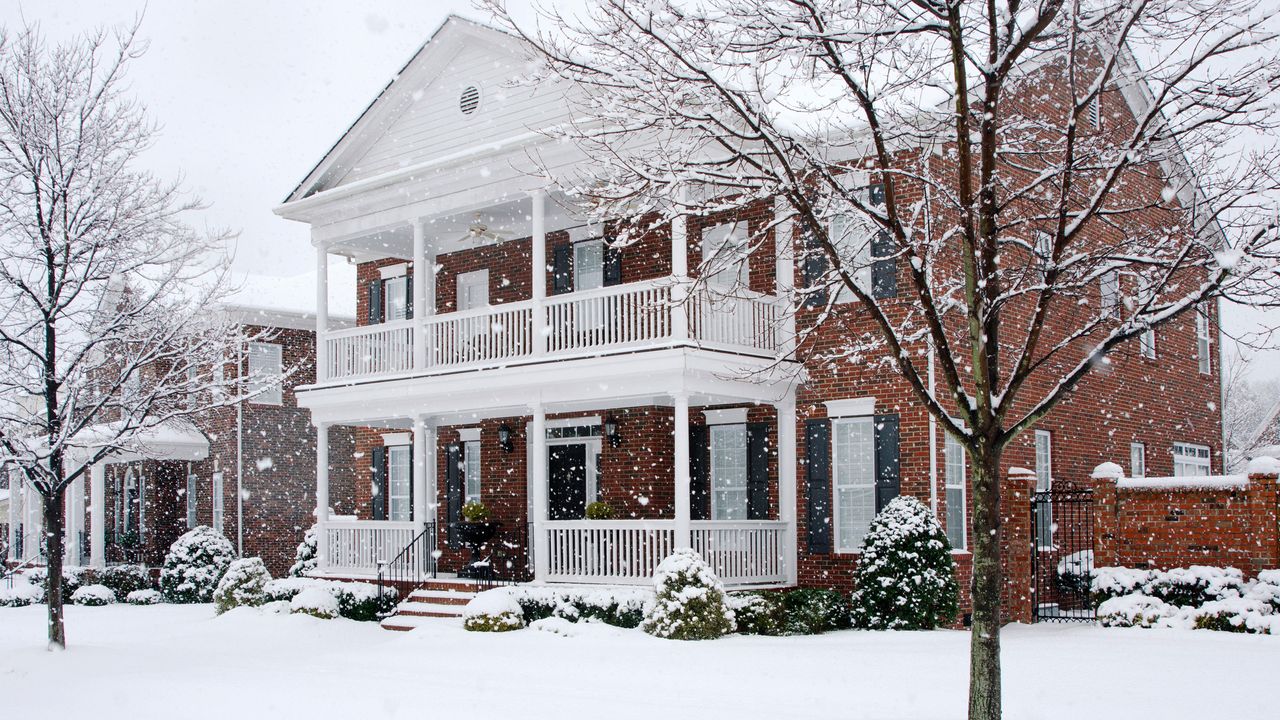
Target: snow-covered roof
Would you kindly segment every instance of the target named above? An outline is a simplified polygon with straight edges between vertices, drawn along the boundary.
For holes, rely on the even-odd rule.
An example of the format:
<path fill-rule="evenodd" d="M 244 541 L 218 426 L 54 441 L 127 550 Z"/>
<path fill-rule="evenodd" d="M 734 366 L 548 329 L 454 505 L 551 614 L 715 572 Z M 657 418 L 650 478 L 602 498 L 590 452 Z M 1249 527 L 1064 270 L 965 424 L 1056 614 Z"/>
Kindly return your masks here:
<path fill-rule="evenodd" d="M 316 277 L 313 271 L 290 275 L 241 274 L 233 282 L 235 288 L 220 305 L 223 310 L 233 313 L 241 322 L 277 327 L 314 328 L 316 287 Z M 330 326 L 341 327 L 354 324 L 356 299 L 355 269 L 336 263 L 331 266 L 328 276 Z"/>
<path fill-rule="evenodd" d="M 174 419 L 137 432 L 127 446 L 111 455 L 109 462 L 125 462 L 143 459 L 162 460 L 184 460 L 199 461 L 208 457 L 209 445 L 207 437 L 189 421 Z M 71 448 L 86 452 L 102 447 L 108 442 L 117 442 L 118 423 L 104 423 L 89 427 L 76 434 L 68 444 Z"/>

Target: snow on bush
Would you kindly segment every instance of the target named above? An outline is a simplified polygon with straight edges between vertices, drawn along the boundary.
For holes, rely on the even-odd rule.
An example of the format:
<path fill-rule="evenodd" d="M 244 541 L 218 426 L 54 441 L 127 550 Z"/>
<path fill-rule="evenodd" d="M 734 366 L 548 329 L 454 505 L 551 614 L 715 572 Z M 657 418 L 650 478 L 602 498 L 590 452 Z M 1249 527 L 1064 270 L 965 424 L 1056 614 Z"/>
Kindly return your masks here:
<path fill-rule="evenodd" d="M 1249 586 L 1245 596 L 1265 603 L 1271 606 L 1275 614 L 1280 615 L 1280 570 L 1267 570 L 1259 573 L 1254 583 Z"/>
<path fill-rule="evenodd" d="M 1145 594 L 1147 587 L 1153 576 L 1153 572 L 1149 570 L 1120 567 L 1103 567 L 1095 569 L 1091 587 L 1091 595 L 1096 605 L 1100 605 L 1111 599 L 1134 594 Z"/>
<path fill-rule="evenodd" d="M 1209 601 L 1198 607 L 1184 607 L 1164 621 L 1163 626 L 1183 628 L 1202 629 L 1242 633 L 1272 634 L 1280 630 L 1280 625 L 1270 605 L 1255 599 L 1238 597 L 1229 597 L 1224 599 Z"/>
<path fill-rule="evenodd" d="M 784 601 L 784 593 L 776 591 L 750 591 L 728 594 L 727 601 L 734 613 L 738 633 L 771 636 L 785 635 L 788 631 L 788 616 Z"/>
<path fill-rule="evenodd" d="M 207 526 L 199 526 L 183 534 L 169 549 L 160 576 L 160 588 L 166 600 L 172 603 L 193 603 L 210 602 L 217 584 L 235 557 L 234 547 L 222 534 Z"/>
<path fill-rule="evenodd" d="M 382 618 L 394 608 L 398 594 L 393 588 L 383 588 L 383 596 L 379 596 L 377 586 L 369 583 L 333 581 L 313 578 L 282 578 L 266 582 L 264 593 L 266 602 L 288 602 L 307 589 L 318 589 L 332 595 L 338 604 L 340 616 L 359 621 L 373 621 Z"/>
<path fill-rule="evenodd" d="M 160 604 L 163 598 L 160 592 L 154 589 L 147 589 L 135 590 L 127 594 L 125 600 L 128 604 L 135 605 L 153 605 Z"/>
<path fill-rule="evenodd" d="M 124 598 L 132 592 L 138 590 L 148 589 L 153 586 L 150 573 L 146 567 L 141 565 L 118 565 L 105 568 L 98 575 L 98 582 L 108 587 L 116 594 L 117 598 Z"/>
<path fill-rule="evenodd" d="M 1092 550 L 1082 550 L 1062 557 L 1056 567 L 1056 582 L 1059 589 L 1066 594 L 1073 595 L 1083 595 L 1089 592 L 1093 577 L 1094 555 Z"/>
<path fill-rule="evenodd" d="M 734 611 L 727 604 L 721 581 L 695 550 L 680 547 L 661 562 L 655 570 L 654 581 L 655 598 L 646 606 L 641 627 L 646 633 L 662 638 L 686 640 L 715 639 L 733 631 L 735 627 Z"/>
<path fill-rule="evenodd" d="M 1177 568 L 1163 572 L 1155 572 L 1145 588 L 1148 594 L 1178 607 L 1197 607 L 1207 602 L 1242 596 L 1244 588 L 1244 580 L 1241 571 L 1235 568 L 1222 568 L 1207 566 L 1193 566 L 1186 568 Z"/>
<path fill-rule="evenodd" d="M 1136 593 L 1109 598 L 1098 606 L 1097 617 L 1099 624 L 1105 627 L 1139 627 L 1148 628 L 1153 627 L 1178 610 L 1158 598 Z"/>
<path fill-rule="evenodd" d="M 265 588 L 272 578 L 261 558 L 252 557 L 235 560 L 231 563 L 215 589 L 213 596 L 216 611 L 219 615 L 237 606 L 259 606 L 266 600 Z"/>
<path fill-rule="evenodd" d="M 288 571 L 289 577 L 304 577 L 316 569 L 318 565 L 318 536 L 314 525 L 305 532 L 303 541 L 297 547 L 295 553 L 295 562 Z"/>
<path fill-rule="evenodd" d="M 788 634 L 797 635 L 818 634 L 829 631 L 850 628 L 852 621 L 850 602 L 838 590 L 802 588 L 787 592 L 783 598 L 783 605 L 786 612 L 786 630 Z"/>
<path fill-rule="evenodd" d="M 520 603 L 505 589 L 495 589 L 477 594 L 466 606 L 463 613 L 463 628 L 475 632 L 506 632 L 523 628 L 526 624 Z"/>
<path fill-rule="evenodd" d="M 64 565 L 61 574 L 63 582 L 62 588 L 63 598 L 70 598 L 76 590 L 85 585 L 95 584 L 98 580 L 97 571 L 92 568 L 80 566 Z M 48 587 L 47 579 L 48 570 L 44 567 L 31 569 L 27 575 L 28 581 L 41 589 L 41 601 L 45 598 Z"/>
<path fill-rule="evenodd" d="M 326 588 L 320 587 L 308 587 L 297 593 L 290 602 L 290 612 L 294 614 L 304 614 L 323 619 L 333 619 L 340 615 L 338 600 L 333 592 Z"/>
<path fill-rule="evenodd" d="M 12 588 L 0 588 L 0 607 L 20 607 L 30 605 L 41 601 L 44 595 L 44 590 L 38 585 L 28 582 L 24 576 L 16 576 Z"/>
<path fill-rule="evenodd" d="M 547 617 L 557 617 L 573 622 L 583 620 L 600 622 L 622 628 L 637 628 L 643 620 L 644 608 L 653 598 L 653 593 L 646 588 L 556 587 L 520 586 L 500 589 L 511 594 L 521 608 L 523 619 L 527 625 Z"/>
<path fill-rule="evenodd" d="M 71 600 L 75 605 L 94 606 L 100 606 L 114 604 L 117 600 L 114 592 L 106 586 L 98 584 L 83 585 L 71 595 Z"/>
<path fill-rule="evenodd" d="M 951 623 L 957 615 L 959 591 L 955 578 L 951 548 L 945 534 L 933 513 L 914 497 L 900 496 L 890 502 L 873 520 L 865 537 L 855 573 L 855 590 L 852 596 L 854 625 L 868 629 L 931 629 Z"/>

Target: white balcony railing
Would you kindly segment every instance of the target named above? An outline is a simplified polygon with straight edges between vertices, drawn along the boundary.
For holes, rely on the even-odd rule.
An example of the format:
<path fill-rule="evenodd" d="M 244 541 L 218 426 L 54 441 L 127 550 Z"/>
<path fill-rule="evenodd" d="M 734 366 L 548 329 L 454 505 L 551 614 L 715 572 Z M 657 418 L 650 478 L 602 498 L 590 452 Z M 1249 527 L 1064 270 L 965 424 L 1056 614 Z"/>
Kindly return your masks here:
<path fill-rule="evenodd" d="M 493 365 L 534 357 L 553 359 L 598 351 L 616 351 L 671 341 L 676 328 L 673 313 L 688 312 L 688 339 L 713 349 L 772 354 L 784 347 L 784 307 L 777 298 L 765 295 L 718 296 L 701 289 L 685 306 L 672 303 L 676 280 L 664 278 L 550 297 L 540 303 L 525 301 L 325 333 L 326 358 L 320 382 L 366 378 L 409 372 Z M 414 367 L 414 340 L 419 334 L 425 344 L 424 367 Z M 546 330 L 538 337 L 538 324 Z"/>
<path fill-rule="evenodd" d="M 693 521 L 692 526 L 692 546 L 711 566 L 726 585 L 747 585 L 781 583 L 786 580 L 787 537 L 789 524 L 781 521 Z"/>
<path fill-rule="evenodd" d="M 390 561 L 414 540 L 415 534 L 414 524 L 410 522 L 344 520 L 327 522 L 324 526 L 323 539 L 327 551 L 325 567 L 320 570 L 333 574 L 375 574 L 380 563 Z"/>

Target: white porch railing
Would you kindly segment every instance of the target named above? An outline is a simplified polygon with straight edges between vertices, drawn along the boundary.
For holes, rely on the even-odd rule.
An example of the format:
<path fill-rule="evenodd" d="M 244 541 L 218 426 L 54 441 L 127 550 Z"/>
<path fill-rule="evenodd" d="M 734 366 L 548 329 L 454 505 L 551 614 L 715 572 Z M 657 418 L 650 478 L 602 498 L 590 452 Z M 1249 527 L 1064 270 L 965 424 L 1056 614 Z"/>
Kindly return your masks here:
<path fill-rule="evenodd" d="M 331 380 L 361 377 L 412 370 L 413 366 L 413 343 L 414 331 L 413 320 L 400 320 L 381 324 L 351 328 L 326 333 L 325 339 L 327 358 L 324 377 Z"/>
<path fill-rule="evenodd" d="M 692 297 L 689 308 L 691 337 L 707 345 L 722 346 L 732 349 L 743 348 L 773 352 L 779 347 L 779 331 L 783 317 L 783 309 L 778 299 L 772 296 L 751 294 L 719 295 L 705 289 Z"/>
<path fill-rule="evenodd" d="M 671 334 L 670 282 L 650 281 L 602 288 L 549 298 L 545 305 L 548 333 L 547 353 L 572 352 L 634 345 L 669 338 Z"/>
<path fill-rule="evenodd" d="M 781 521 L 692 521 L 692 546 L 712 567 L 723 582 L 730 586 L 781 583 L 787 580 L 788 523 Z"/>
<path fill-rule="evenodd" d="M 363 521 L 331 521 L 324 526 L 324 539 L 327 551 L 327 564 L 320 570 L 332 573 L 376 574 L 379 563 L 389 561 L 413 541 L 416 533 L 413 522 Z"/>
<path fill-rule="evenodd" d="M 674 522 L 667 521 L 621 520 L 617 521 L 583 520 L 579 521 L 552 521 L 546 523 L 548 558 L 548 581 L 625 584 L 645 584 L 651 582 L 654 569 L 673 549 Z"/>
<path fill-rule="evenodd" d="M 533 353 L 532 324 L 533 302 L 525 302 L 497 305 L 467 311 L 430 316 L 424 319 L 423 327 L 427 344 L 427 367 L 451 367 L 490 363 L 516 359 Z"/>

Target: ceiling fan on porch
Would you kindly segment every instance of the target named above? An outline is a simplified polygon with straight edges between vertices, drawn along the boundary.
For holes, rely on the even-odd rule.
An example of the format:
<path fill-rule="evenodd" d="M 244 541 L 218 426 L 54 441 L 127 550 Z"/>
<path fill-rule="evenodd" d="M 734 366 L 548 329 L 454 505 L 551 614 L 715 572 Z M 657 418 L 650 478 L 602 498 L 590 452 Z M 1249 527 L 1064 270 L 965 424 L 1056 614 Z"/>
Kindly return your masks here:
<path fill-rule="evenodd" d="M 501 233 L 490 230 L 487 224 L 482 221 L 481 213 L 477 212 L 473 221 L 466 232 L 459 240 L 462 242 L 467 242 L 475 244 L 483 244 L 489 242 L 501 243 L 507 238 Z"/>

